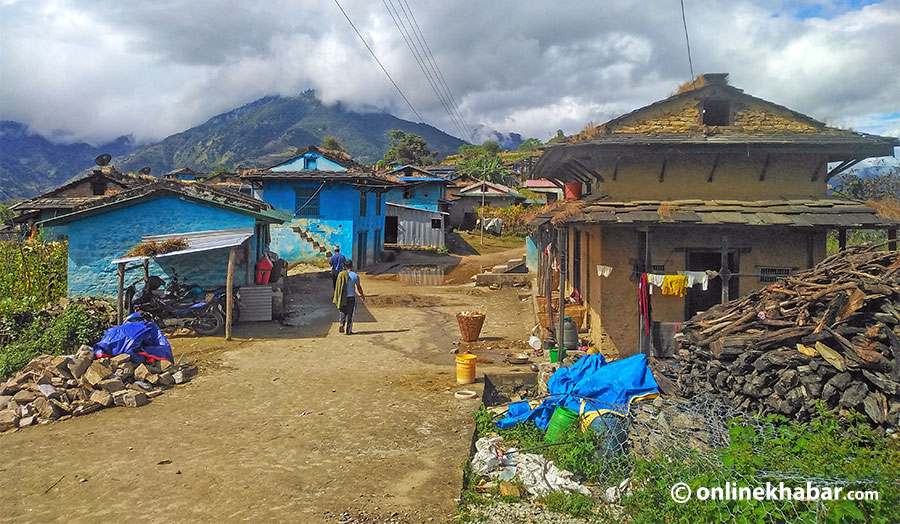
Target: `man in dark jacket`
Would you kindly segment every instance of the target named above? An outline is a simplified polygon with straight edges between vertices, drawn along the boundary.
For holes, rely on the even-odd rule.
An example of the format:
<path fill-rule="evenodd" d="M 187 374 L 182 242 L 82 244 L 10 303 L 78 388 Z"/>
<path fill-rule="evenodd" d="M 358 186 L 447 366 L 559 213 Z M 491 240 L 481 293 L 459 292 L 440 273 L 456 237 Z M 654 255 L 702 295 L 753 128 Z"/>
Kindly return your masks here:
<path fill-rule="evenodd" d="M 335 289 L 337 277 L 342 270 L 346 259 L 340 252 L 340 247 L 335 245 L 334 250 L 334 255 L 330 258 L 329 263 L 331 267 L 331 273 L 333 285 L 333 289 Z"/>

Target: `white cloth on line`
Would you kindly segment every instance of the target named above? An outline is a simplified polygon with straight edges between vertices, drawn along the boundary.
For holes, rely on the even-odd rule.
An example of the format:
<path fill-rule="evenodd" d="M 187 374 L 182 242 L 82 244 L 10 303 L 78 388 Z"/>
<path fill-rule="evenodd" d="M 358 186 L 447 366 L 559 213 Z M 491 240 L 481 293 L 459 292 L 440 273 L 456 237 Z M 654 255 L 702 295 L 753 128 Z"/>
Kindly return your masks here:
<path fill-rule="evenodd" d="M 648 282 L 654 286 L 661 288 L 665 279 L 665 275 L 657 274 L 653 274 L 647 273 Z M 653 295 L 653 287 L 649 287 L 649 294 Z"/>
<path fill-rule="evenodd" d="M 608 277 L 613 269 L 612 267 L 604 265 L 597 265 L 597 270 L 598 276 L 603 277 Z"/>
<path fill-rule="evenodd" d="M 708 289 L 708 284 L 709 276 L 706 271 L 679 271 L 678 273 L 686 277 L 686 287 L 689 288 L 696 284 L 701 284 L 703 292 Z"/>

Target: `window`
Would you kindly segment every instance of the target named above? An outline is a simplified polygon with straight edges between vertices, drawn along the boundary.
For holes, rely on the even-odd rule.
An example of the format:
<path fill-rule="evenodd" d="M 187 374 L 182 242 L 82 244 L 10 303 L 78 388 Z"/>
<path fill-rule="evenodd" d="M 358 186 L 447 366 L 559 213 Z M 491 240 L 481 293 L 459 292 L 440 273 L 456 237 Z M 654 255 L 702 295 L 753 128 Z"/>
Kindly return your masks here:
<path fill-rule="evenodd" d="M 412 188 L 410 187 L 404 187 L 403 190 L 403 199 L 407 199 L 411 198 Z"/>
<path fill-rule="evenodd" d="M 367 211 L 367 191 L 360 189 L 360 216 L 365 218 Z"/>
<path fill-rule="evenodd" d="M 317 170 L 317 161 L 316 157 L 312 156 L 313 157 L 304 157 L 303 162 L 303 170 Z"/>
<path fill-rule="evenodd" d="M 382 200 L 382 194 L 383 193 L 380 192 L 376 193 L 376 216 L 380 216 L 381 214 Z"/>
<path fill-rule="evenodd" d="M 432 229 L 441 229 L 442 225 L 442 220 L 440 219 L 431 219 L 431 225 Z"/>
<path fill-rule="evenodd" d="M 759 283 L 773 283 L 778 281 L 778 280 L 788 276 L 793 272 L 793 268 L 783 267 L 759 267 L 759 277 L 758 279 Z"/>
<path fill-rule="evenodd" d="M 317 189 L 295 189 L 296 197 L 295 216 L 302 216 L 313 217 L 319 215 L 319 197 Z"/>
<path fill-rule="evenodd" d="M 702 121 L 704 125 L 719 126 L 732 126 L 731 103 L 725 100 L 707 100 L 703 102 L 702 117 Z"/>

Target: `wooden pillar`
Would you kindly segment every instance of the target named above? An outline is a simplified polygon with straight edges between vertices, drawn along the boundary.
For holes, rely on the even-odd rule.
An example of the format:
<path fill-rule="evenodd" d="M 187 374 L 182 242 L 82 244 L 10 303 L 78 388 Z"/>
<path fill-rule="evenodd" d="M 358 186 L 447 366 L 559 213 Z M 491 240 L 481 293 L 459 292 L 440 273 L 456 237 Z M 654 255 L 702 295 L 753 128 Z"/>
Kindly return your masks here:
<path fill-rule="evenodd" d="M 838 231 L 839 250 L 843 250 L 846 248 L 847 240 L 847 230 L 844 228 L 840 228 Z"/>
<path fill-rule="evenodd" d="M 229 255 L 227 268 L 226 289 L 226 308 L 225 331 L 225 340 L 232 340 L 231 332 L 233 312 L 233 298 L 234 276 L 234 270 L 237 246 L 229 249 Z"/>
<path fill-rule="evenodd" d="M 887 233 L 888 245 L 887 243 L 888 250 L 895 251 L 898 249 L 898 228 L 887 229 Z"/>
<path fill-rule="evenodd" d="M 250 239 L 246 240 L 246 278 L 245 285 L 249 286 L 254 283 L 253 277 L 253 262 L 252 249 Z"/>
<path fill-rule="evenodd" d="M 144 277 L 145 281 L 149 278 L 149 259 L 145 259 L 143 262 Z"/>
<path fill-rule="evenodd" d="M 124 318 L 124 286 L 125 264 L 120 262 L 117 266 L 118 279 L 117 290 L 117 323 L 122 325 Z"/>
<path fill-rule="evenodd" d="M 722 303 L 728 302 L 730 299 L 730 286 L 731 272 L 728 263 L 728 236 L 723 235 L 722 239 L 721 254 L 721 266 L 719 272 L 722 283 L 722 288 L 721 297 Z"/>
<path fill-rule="evenodd" d="M 565 290 L 567 267 L 568 235 L 568 229 L 564 227 L 557 229 L 558 245 L 559 287 L 559 302 L 556 335 L 557 347 L 561 354 L 563 347 L 563 343 L 565 304 Z M 552 309 L 552 301 L 549 308 Z"/>

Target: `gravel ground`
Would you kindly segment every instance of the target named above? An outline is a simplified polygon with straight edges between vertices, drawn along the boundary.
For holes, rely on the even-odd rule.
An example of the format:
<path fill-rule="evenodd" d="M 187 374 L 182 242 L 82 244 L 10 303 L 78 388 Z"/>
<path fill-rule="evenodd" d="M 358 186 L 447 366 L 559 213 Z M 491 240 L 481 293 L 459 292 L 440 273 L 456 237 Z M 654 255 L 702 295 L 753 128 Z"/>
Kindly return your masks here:
<path fill-rule="evenodd" d="M 596 521 L 573 517 L 544 509 L 527 503 L 510 503 L 498 502 L 489 506 L 477 506 L 469 507 L 469 511 L 474 515 L 484 515 L 488 518 L 482 522 L 488 524 L 588 524 Z"/>

